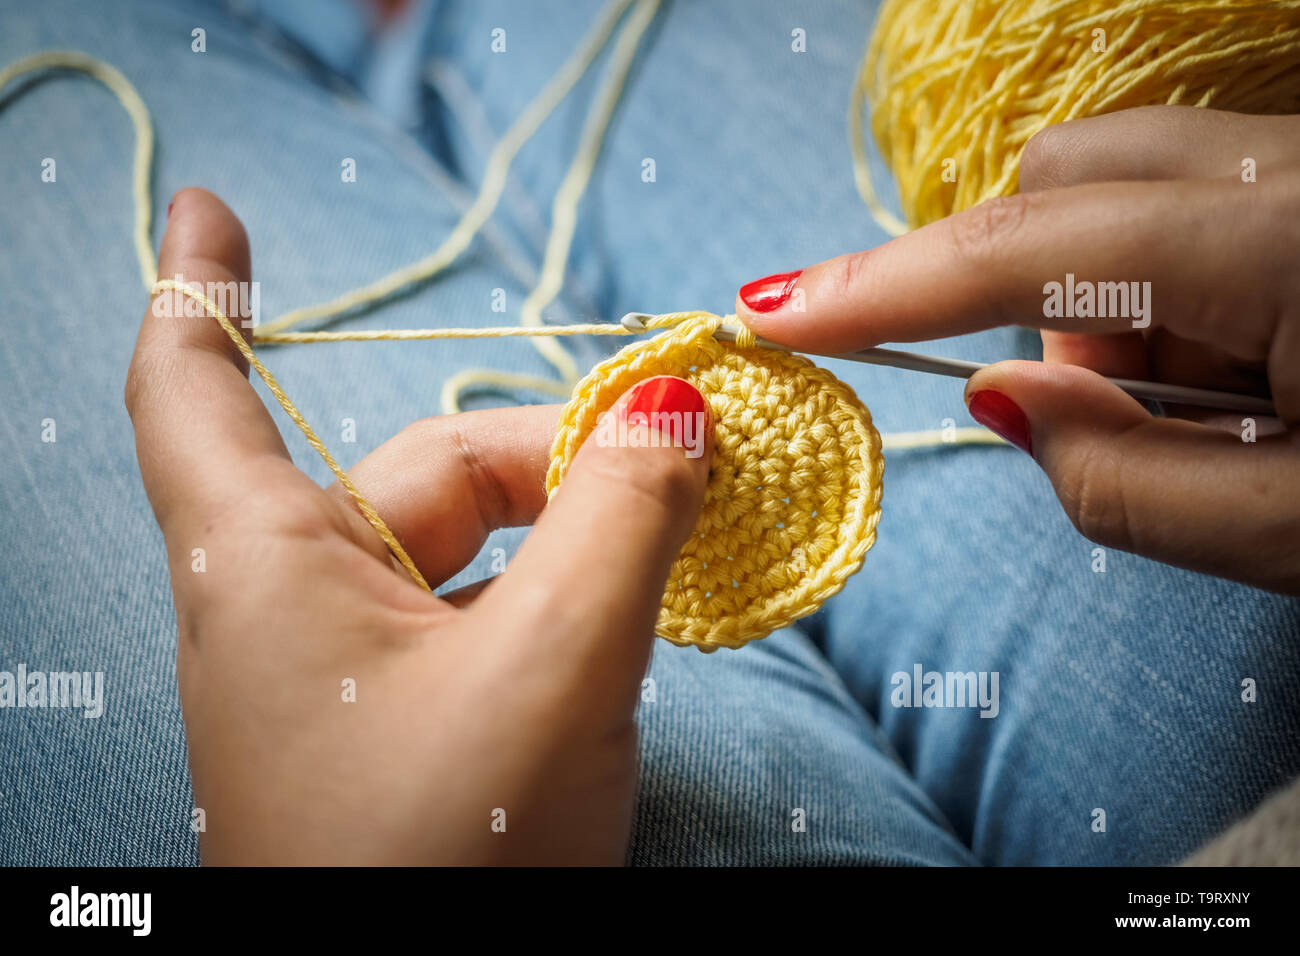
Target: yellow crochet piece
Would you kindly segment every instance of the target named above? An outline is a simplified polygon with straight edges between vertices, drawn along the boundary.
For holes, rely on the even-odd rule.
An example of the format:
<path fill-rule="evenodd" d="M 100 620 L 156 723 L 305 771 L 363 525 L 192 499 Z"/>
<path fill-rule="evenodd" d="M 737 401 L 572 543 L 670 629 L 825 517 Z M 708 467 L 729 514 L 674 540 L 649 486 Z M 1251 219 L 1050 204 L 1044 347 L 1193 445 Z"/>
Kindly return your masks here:
<path fill-rule="evenodd" d="M 884 464 L 880 439 L 867 409 L 848 386 L 802 357 L 756 347 L 741 334 L 736 344 L 719 341 L 712 335 L 724 318 L 704 312 L 659 315 L 647 325 L 672 330 L 626 347 L 594 368 L 579 384 L 562 412 L 547 479 L 547 494 L 555 494 L 581 445 L 624 391 L 645 378 L 661 375 L 679 376 L 695 385 L 711 405 L 716 441 L 711 474 L 699 522 L 671 569 L 655 633 L 673 643 L 711 652 L 720 647 L 738 648 L 816 611 L 861 565 L 877 534 Z"/>

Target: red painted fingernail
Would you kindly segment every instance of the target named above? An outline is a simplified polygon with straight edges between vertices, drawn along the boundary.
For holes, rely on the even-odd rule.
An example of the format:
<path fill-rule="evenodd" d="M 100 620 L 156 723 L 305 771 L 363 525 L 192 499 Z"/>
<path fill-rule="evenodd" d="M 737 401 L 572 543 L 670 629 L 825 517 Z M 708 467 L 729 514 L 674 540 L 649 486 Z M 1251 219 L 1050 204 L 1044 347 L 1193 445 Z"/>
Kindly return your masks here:
<path fill-rule="evenodd" d="M 173 202 L 169 202 L 167 209 L 167 213 L 168 217 L 170 217 L 174 204 L 174 200 Z"/>
<path fill-rule="evenodd" d="M 995 390 L 987 389 L 975 392 L 970 398 L 968 408 L 972 417 L 978 422 L 1013 444 L 1032 455 L 1032 450 L 1029 421 L 1020 407 L 1005 395 Z"/>
<path fill-rule="evenodd" d="M 762 313 L 771 312 L 781 307 L 790 297 L 802 270 L 777 274 L 752 281 L 739 289 L 740 298 L 751 311 Z"/>
<path fill-rule="evenodd" d="M 682 379 L 668 376 L 658 376 L 639 383 L 631 389 L 620 413 L 625 422 L 650 425 L 671 438 L 674 445 L 692 448 L 692 437 L 705 434 L 710 421 L 709 406 L 698 389 Z M 632 415 L 644 416 L 645 421 L 632 421 Z"/>

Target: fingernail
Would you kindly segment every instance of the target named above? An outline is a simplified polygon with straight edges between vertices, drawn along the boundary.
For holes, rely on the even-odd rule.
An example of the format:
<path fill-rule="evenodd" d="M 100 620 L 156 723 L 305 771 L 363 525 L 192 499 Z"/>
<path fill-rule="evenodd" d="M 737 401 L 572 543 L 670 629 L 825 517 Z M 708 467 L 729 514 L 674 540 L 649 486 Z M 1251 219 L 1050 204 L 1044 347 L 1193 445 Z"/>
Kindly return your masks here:
<path fill-rule="evenodd" d="M 1020 407 L 1004 394 L 991 389 L 983 389 L 972 394 L 968 403 L 969 412 L 975 420 L 1011 443 L 1032 455 L 1032 449 L 1029 422 Z"/>
<path fill-rule="evenodd" d="M 762 313 L 771 312 L 781 307 L 790 297 L 802 270 L 776 274 L 753 281 L 741 287 L 739 291 L 740 298 L 751 311 Z"/>
<path fill-rule="evenodd" d="M 170 217 L 174 203 L 174 201 L 168 203 L 167 212 L 168 217 Z"/>
<path fill-rule="evenodd" d="M 631 389 L 620 411 L 621 417 L 629 424 L 643 424 L 655 428 L 670 438 L 673 445 L 686 448 L 690 457 L 698 457 L 703 451 L 704 439 L 710 424 L 709 406 L 698 389 L 682 379 L 669 376 L 658 376 L 639 383 Z"/>

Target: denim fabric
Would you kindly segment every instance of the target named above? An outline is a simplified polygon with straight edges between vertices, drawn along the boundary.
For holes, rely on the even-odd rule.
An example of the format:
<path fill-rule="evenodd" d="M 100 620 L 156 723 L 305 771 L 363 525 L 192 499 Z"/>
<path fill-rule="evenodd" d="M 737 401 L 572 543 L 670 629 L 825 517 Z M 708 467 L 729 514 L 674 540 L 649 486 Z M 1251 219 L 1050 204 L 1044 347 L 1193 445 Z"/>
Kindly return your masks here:
<path fill-rule="evenodd" d="M 659 643 L 652 664 L 653 698 L 640 704 L 643 775 L 630 859 L 633 863 L 1162 863 L 1176 860 L 1299 771 L 1300 603 L 1111 551 L 1097 574 L 1091 545 L 1071 528 L 1034 463 L 1011 448 L 975 447 L 890 454 L 880 538 L 861 572 L 819 615 L 744 650 L 705 655 Z M 73 712 L 0 710 L 0 863 L 188 864 L 197 858 L 174 673 L 175 629 L 162 543 L 140 483 L 120 392 L 144 301 L 130 238 L 130 122 L 106 90 L 80 76 L 24 81 L 0 101 L 5 184 L 0 249 L 5 454 L 0 459 L 0 669 L 104 671 L 108 710 L 96 721 Z M 579 41 L 601 0 L 548 4 L 444 0 L 421 14 L 423 50 L 406 77 L 377 71 L 337 30 L 287 38 L 247 1 L 236 16 L 217 3 L 51 3 L 4 7 L 0 63 L 51 47 L 79 48 L 115 63 L 137 86 L 155 116 L 157 232 L 172 191 L 199 184 L 223 196 L 249 228 L 264 317 L 335 295 L 429 252 L 473 197 L 490 146 Z M 728 311 L 739 283 L 884 241 L 854 191 L 843 112 L 875 4 L 668 2 L 647 35 L 581 210 L 568 284 L 546 318 L 560 322 L 691 307 Z M 441 382 L 469 365 L 545 375 L 550 369 L 527 342 L 317 344 L 266 350 L 265 359 L 346 468 L 416 417 L 435 414 Z M 468 254 L 446 276 L 349 323 L 359 327 L 498 324 L 515 319 L 541 259 L 551 198 L 565 171 L 602 69 L 600 63 L 522 152 L 499 212 Z M 866 401 L 883 432 L 969 424 L 958 383 L 905 372 L 829 363 Z M 976 710 L 893 707 L 893 674 L 922 670 L 1000 673 L 998 716 L 982 719 Z M 1035 355 L 1029 336 L 1007 330 L 926 345 L 927 351 L 981 360 Z M 328 471 L 270 401 L 296 462 L 323 484 Z M 491 547 L 514 548 L 523 532 L 501 532 L 452 586 L 487 576 Z M 586 365 L 617 343 L 582 339 L 566 343 Z M 477 396 L 472 405 L 540 399 L 521 394 Z M 190 30 L 207 29 L 207 54 L 190 52 Z M 40 182 L 42 158 L 57 159 L 58 183 Z M 357 183 L 340 181 L 342 158 L 357 160 Z M 493 289 L 506 289 L 509 313 L 490 311 Z M 489 49 L 494 27 L 507 29 L 507 53 Z M 1242 679 L 1258 681 L 1258 702 L 1241 701 Z M 357 422 L 356 444 L 340 441 L 344 417 Z M 807 31 L 807 53 L 791 51 L 792 29 Z M 348 93 L 352 86 L 382 98 L 381 110 Z M 43 420 L 56 420 L 57 442 L 41 442 Z M 643 159 L 655 159 L 656 182 L 641 181 Z"/>

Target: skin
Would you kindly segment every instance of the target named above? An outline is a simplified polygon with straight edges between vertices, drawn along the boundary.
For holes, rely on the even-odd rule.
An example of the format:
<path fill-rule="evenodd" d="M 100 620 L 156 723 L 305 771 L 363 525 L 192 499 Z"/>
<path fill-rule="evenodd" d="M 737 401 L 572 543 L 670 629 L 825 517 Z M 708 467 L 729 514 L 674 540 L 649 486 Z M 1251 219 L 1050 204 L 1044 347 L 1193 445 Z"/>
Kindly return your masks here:
<path fill-rule="evenodd" d="M 167 292 L 160 316 L 146 311 L 125 387 L 142 475 L 168 550 L 178 624 L 178 675 L 197 807 L 207 812 L 201 847 L 204 862 L 222 864 L 623 863 L 637 778 L 635 709 L 668 570 L 699 515 L 713 449 L 694 459 L 676 447 L 603 447 L 589 441 L 549 506 L 542 490 L 558 408 L 537 406 L 427 419 L 405 429 L 349 472 L 435 587 L 470 562 L 492 528 L 537 523 L 506 571 L 487 586 L 441 600 L 417 588 L 339 487 L 320 488 L 292 464 L 271 417 L 249 383 L 242 357 L 212 317 L 185 317 L 179 294 Z M 249 244 L 239 220 L 211 193 L 189 188 L 176 195 L 161 249 L 160 274 L 203 283 L 250 280 Z M 356 703 L 343 703 L 342 681 L 356 681 Z M 206 550 L 206 571 L 192 570 L 194 548 Z M 491 829 L 496 808 L 506 810 L 506 832 Z"/>
<path fill-rule="evenodd" d="M 880 246 L 810 266 L 797 278 L 807 311 L 795 312 L 790 302 L 767 314 L 753 313 L 738 296 L 736 314 L 758 334 L 793 347 L 823 352 L 849 351 L 891 342 L 915 342 L 1017 324 L 1041 330 L 1045 363 L 1010 361 L 995 364 L 970 378 L 964 397 L 988 388 L 1009 397 L 1028 418 L 1034 458 L 1047 474 L 1067 514 L 1082 533 L 1100 544 L 1280 592 L 1300 595 L 1300 235 L 1300 116 L 1259 117 L 1179 107 L 1150 107 L 1062 124 L 1035 135 L 1021 159 L 1021 194 L 986 202 Z M 1044 318 L 1044 283 L 1063 281 L 1067 272 L 1089 281 L 1151 281 L 1151 328 L 1115 332 L 1116 319 Z M 1258 420 L 1258 441 L 1242 442 L 1242 416 L 1177 407 L 1157 418 L 1101 375 L 1136 378 L 1273 396 L 1279 418 Z M 1256 159 L 1257 182 L 1242 182 L 1242 160 Z"/>

